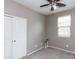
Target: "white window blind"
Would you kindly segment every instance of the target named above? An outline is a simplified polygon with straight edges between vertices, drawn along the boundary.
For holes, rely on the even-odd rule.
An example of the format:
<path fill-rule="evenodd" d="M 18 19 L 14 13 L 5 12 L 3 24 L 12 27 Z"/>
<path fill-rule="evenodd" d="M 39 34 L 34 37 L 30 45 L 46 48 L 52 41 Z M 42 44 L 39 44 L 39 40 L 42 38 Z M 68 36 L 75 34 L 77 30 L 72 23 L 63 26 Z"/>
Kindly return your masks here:
<path fill-rule="evenodd" d="M 58 37 L 70 37 L 71 33 L 70 32 L 71 20 L 71 15 L 65 15 L 67 16 L 58 17 Z"/>

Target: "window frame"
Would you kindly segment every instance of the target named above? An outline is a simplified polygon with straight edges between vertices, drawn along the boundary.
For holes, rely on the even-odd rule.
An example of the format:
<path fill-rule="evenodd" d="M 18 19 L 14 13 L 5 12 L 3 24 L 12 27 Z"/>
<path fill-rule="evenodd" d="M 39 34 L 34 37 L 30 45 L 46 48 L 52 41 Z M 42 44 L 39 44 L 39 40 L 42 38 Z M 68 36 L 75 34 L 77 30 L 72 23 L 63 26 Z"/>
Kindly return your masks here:
<path fill-rule="evenodd" d="M 63 18 L 64 17 L 69 17 L 69 24 L 68 22 L 69 25 L 66 24 L 66 26 L 63 26 L 64 23 L 67 23 L 65 22 L 60 21 L 60 23 L 59 22 L 59 18 L 61 17 L 58 17 L 58 21 L 57 26 L 58 27 L 57 32 L 58 37 L 70 37 L 71 35 L 71 15 L 65 15 L 65 16 L 61 16 L 62 20 Z M 69 28 L 68 33 L 70 34 L 66 35 L 68 34 L 64 32 L 66 34 L 62 35 L 64 34 L 58 34 L 60 33 L 59 30 L 60 29 L 62 28 L 66 30 L 67 29 L 65 28 Z M 64 30 L 60 31 L 63 33 Z M 61 22 L 63 24 L 61 25 L 60 25 Z M 64 20 L 66 20 L 65 18 Z M 66 32 L 67 32 L 68 31 L 66 31 Z"/>

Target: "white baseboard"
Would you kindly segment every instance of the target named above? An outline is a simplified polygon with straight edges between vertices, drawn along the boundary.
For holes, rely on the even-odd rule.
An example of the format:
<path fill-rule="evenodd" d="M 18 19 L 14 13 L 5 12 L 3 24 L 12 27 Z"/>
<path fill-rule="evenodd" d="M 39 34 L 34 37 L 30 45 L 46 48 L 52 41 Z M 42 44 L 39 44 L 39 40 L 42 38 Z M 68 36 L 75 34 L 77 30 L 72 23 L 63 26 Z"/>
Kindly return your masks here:
<path fill-rule="evenodd" d="M 45 47 L 42 47 L 34 51 L 32 51 L 32 52 L 27 54 L 27 56 L 28 56 L 44 48 Z"/>
<path fill-rule="evenodd" d="M 67 50 L 60 48 L 52 46 L 48 46 L 49 48 L 53 48 L 59 50 L 64 51 L 68 53 L 75 54 L 75 52 Z"/>
<path fill-rule="evenodd" d="M 59 50 L 64 51 L 68 53 L 75 54 L 75 52 L 67 50 L 60 48 L 52 46 L 47 46 L 47 48 L 53 48 Z M 45 47 L 42 47 L 34 51 L 32 51 L 32 52 L 27 54 L 27 56 L 28 56 L 44 48 Z"/>

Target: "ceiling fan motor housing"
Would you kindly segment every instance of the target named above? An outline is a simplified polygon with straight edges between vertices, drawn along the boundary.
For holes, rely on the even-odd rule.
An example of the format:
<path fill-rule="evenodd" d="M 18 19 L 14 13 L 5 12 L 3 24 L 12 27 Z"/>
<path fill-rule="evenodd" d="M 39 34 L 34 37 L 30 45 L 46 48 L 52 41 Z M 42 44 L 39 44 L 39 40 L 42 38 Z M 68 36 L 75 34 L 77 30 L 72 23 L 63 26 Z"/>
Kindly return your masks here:
<path fill-rule="evenodd" d="M 42 5 L 39 7 L 44 7 L 50 5 L 51 6 L 51 10 L 52 12 L 55 8 L 56 10 L 56 6 L 61 7 L 65 7 L 66 5 L 67 4 L 59 3 L 60 0 L 46 0 L 50 3 Z"/>

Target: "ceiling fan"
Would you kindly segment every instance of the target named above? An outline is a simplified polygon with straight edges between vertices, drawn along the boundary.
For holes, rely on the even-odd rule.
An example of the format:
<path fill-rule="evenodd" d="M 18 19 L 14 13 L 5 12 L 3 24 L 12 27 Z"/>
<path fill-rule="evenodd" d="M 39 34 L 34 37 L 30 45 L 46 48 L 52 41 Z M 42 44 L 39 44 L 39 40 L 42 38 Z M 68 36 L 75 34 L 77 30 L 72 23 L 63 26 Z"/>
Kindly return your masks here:
<path fill-rule="evenodd" d="M 41 7 L 49 6 L 50 5 L 51 6 L 51 10 L 52 12 L 55 8 L 56 10 L 56 7 L 65 7 L 66 5 L 67 4 L 59 3 L 60 0 L 46 0 L 50 3 L 39 6 Z"/>

